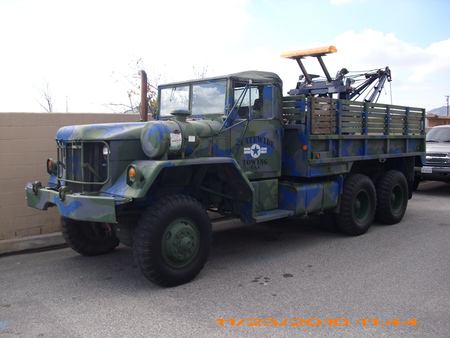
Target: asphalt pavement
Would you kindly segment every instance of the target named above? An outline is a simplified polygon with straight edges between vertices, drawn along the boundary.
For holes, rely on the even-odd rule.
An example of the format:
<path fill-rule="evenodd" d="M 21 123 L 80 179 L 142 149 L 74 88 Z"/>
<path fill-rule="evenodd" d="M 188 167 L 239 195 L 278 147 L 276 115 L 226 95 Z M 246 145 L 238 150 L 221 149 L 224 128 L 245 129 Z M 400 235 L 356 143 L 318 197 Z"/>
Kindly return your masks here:
<path fill-rule="evenodd" d="M 163 288 L 152 284 L 141 275 L 134 262 L 131 248 L 121 246 L 112 254 L 96 257 L 82 257 L 69 248 L 0 257 L 0 337 L 295 337 L 448 337 L 450 330 L 450 266 L 449 262 L 450 184 L 424 181 L 409 202 L 407 213 L 401 223 L 391 226 L 375 224 L 364 236 L 352 237 L 325 231 L 317 218 L 302 219 L 295 218 L 251 226 L 228 224 L 215 229 L 213 249 L 208 262 L 198 277 L 190 283 L 172 288 Z"/>

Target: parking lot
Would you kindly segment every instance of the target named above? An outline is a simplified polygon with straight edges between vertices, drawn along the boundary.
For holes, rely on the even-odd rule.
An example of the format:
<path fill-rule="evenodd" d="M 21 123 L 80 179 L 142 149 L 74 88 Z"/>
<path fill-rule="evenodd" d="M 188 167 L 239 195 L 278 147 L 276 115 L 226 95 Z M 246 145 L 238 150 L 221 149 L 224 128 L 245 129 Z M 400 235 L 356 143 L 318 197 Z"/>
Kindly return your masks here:
<path fill-rule="evenodd" d="M 423 182 L 409 203 L 407 212 L 402 222 L 392 226 L 373 225 L 367 234 L 359 237 L 350 237 L 326 231 L 315 217 L 307 219 L 294 218 L 252 226 L 224 225 L 215 231 L 212 253 L 206 266 L 194 281 L 177 287 L 163 288 L 152 284 L 143 277 L 135 265 L 131 249 L 122 245 L 112 254 L 96 257 L 83 257 L 68 248 L 43 252 L 0 257 L 0 337 L 303 337 L 447 337 L 449 332 L 450 276 L 449 252 L 450 185 L 437 182 Z"/>

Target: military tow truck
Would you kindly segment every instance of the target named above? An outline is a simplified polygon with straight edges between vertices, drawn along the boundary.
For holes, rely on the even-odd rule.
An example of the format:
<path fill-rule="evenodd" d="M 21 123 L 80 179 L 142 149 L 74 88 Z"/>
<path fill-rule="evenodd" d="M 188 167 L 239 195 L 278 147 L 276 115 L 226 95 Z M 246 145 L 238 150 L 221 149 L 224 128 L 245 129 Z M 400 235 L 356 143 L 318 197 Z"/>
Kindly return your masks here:
<path fill-rule="evenodd" d="M 57 157 L 47 160 L 48 182 L 45 188 L 41 182 L 27 183 L 26 190 L 28 205 L 43 210 L 56 205 L 61 215 L 62 233 L 68 245 L 82 255 L 97 255 L 111 252 L 121 243 L 132 247 L 138 267 L 149 280 L 161 286 L 174 286 L 189 282 L 199 274 L 207 260 L 212 244 L 212 224 L 210 213 L 252 224 L 294 216 L 321 215 L 345 234 L 356 236 L 366 233 L 374 220 L 387 224 L 395 224 L 402 220 L 412 193 L 414 167 L 423 163 L 425 151 L 425 109 L 374 103 L 374 99 L 382 86 L 380 82 L 391 79 L 387 69 L 366 75 L 368 81 L 379 80 L 370 98 L 361 102 L 350 100 L 359 94 L 361 88 L 354 88 L 342 70 L 334 80 L 326 70 L 326 80 L 318 83 L 305 71 L 302 60 L 307 57 L 316 57 L 322 65 L 322 57 L 337 50 L 334 46 L 304 50 L 281 55 L 298 61 L 305 80 L 283 97 L 282 79 L 273 72 L 250 71 L 205 79 L 167 84 L 158 87 L 158 109 L 152 121 L 146 121 L 146 93 L 142 93 L 143 122 L 65 126 L 56 133 Z"/>

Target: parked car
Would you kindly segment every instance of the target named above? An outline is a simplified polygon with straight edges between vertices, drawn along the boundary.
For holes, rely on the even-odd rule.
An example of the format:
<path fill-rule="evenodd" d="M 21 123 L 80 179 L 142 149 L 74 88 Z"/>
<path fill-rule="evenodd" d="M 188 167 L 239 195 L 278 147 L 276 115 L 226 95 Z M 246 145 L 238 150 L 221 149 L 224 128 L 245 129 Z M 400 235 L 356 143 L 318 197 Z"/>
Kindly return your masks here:
<path fill-rule="evenodd" d="M 416 189 L 421 181 L 429 180 L 434 181 L 442 181 L 450 183 L 450 125 L 439 125 L 441 126 L 436 126 L 430 129 L 426 136 L 426 162 L 424 166 L 415 168 L 415 179 L 414 184 Z"/>

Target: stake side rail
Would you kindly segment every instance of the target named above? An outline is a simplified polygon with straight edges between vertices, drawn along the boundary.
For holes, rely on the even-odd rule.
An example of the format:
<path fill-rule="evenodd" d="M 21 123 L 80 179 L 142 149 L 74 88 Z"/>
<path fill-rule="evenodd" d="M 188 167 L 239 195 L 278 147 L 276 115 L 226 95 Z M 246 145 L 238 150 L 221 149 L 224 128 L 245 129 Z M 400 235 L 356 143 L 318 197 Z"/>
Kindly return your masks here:
<path fill-rule="evenodd" d="M 306 162 L 310 165 L 318 165 L 328 163 L 341 163 L 375 159 L 384 159 L 396 157 L 422 156 L 425 151 L 425 109 L 376 103 L 341 100 L 329 98 L 309 97 L 300 96 L 288 96 L 283 98 L 283 113 L 285 134 L 286 158 L 293 157 L 293 160 Z M 302 147 L 302 152 L 292 148 L 295 147 Z"/>

